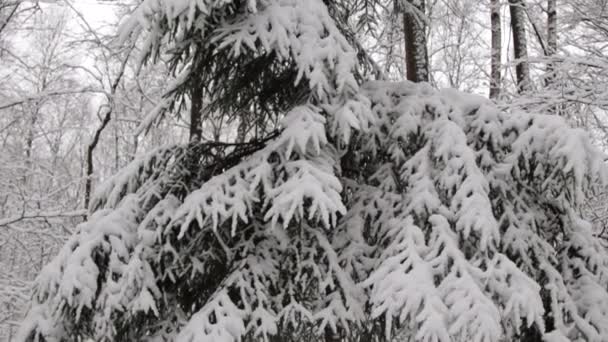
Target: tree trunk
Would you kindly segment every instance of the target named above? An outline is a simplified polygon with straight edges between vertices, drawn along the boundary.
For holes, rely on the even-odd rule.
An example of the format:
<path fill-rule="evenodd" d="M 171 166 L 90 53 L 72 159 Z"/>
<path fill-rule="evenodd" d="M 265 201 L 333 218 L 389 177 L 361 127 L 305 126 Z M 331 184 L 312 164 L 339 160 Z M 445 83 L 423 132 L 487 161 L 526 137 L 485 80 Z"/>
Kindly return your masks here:
<path fill-rule="evenodd" d="M 554 62 L 550 59 L 557 53 L 557 21 L 556 4 L 556 0 L 548 0 L 547 3 L 547 56 L 549 60 L 547 64 L 547 76 L 546 81 L 547 85 L 553 84 L 554 76 Z"/>
<path fill-rule="evenodd" d="M 87 148 L 86 161 L 86 176 L 85 180 L 84 201 L 84 208 L 88 209 L 90 204 L 90 200 L 92 195 L 92 180 L 94 173 L 94 165 L 93 154 L 100 140 L 101 134 L 110 121 L 112 116 L 113 104 L 110 104 L 109 108 L 108 108 L 100 126 L 96 131 L 92 139 Z"/>
<path fill-rule="evenodd" d="M 340 342 L 343 340 L 342 339 L 339 332 L 339 327 L 337 332 L 335 332 L 328 326 L 326 326 L 325 329 L 325 336 L 324 341 L 327 342 Z"/>
<path fill-rule="evenodd" d="M 498 98 L 500 94 L 501 80 L 501 51 L 502 47 L 501 40 L 501 33 L 500 4 L 500 0 L 491 0 L 491 70 L 490 91 L 489 96 L 492 100 Z"/>
<path fill-rule="evenodd" d="M 514 57 L 516 61 L 516 72 L 518 92 L 521 93 L 530 89 L 530 80 L 527 50 L 527 40 L 526 36 L 524 0 L 509 0 L 511 20 L 511 24 L 513 35 Z"/>
<path fill-rule="evenodd" d="M 33 161 L 32 152 L 33 148 L 33 144 L 35 133 L 35 129 L 38 119 L 40 112 L 40 101 L 35 101 L 34 108 L 30 118 L 26 140 L 25 149 L 25 169 L 23 173 L 22 181 L 24 186 L 27 186 L 29 177 L 27 176 L 35 174 L 32 169 Z"/>
<path fill-rule="evenodd" d="M 100 140 L 101 134 L 108 124 L 110 122 L 114 108 L 114 96 L 122 78 L 130 55 L 134 48 L 134 46 L 132 46 L 123 60 L 121 64 L 120 70 L 113 83 L 110 89 L 109 95 L 107 95 L 108 107 L 101 124 L 95 132 L 93 137 L 87 148 L 86 161 L 86 173 L 84 195 L 84 208 L 89 210 L 90 201 L 92 194 L 92 181 L 94 173 L 94 162 L 93 154 Z M 87 219 L 86 215 L 84 219 Z"/>
<path fill-rule="evenodd" d="M 548 16 L 547 19 L 547 26 L 548 30 L 547 35 L 547 44 L 549 56 L 555 54 L 557 50 L 557 17 L 556 4 L 556 0 L 548 0 L 547 5 Z"/>
<path fill-rule="evenodd" d="M 414 82 L 429 82 L 429 72 L 428 53 L 426 43 L 426 29 L 425 20 L 423 16 L 425 12 L 425 4 L 424 0 L 415 5 L 412 0 L 407 0 L 407 2 L 401 5 L 403 17 L 403 27 L 405 43 L 405 54 L 407 79 Z"/>
<path fill-rule="evenodd" d="M 248 121 L 246 117 L 242 114 L 239 119 L 239 124 L 237 130 L 237 135 L 236 142 L 239 143 L 243 143 L 246 141 L 246 137 L 248 125 Z"/>
<path fill-rule="evenodd" d="M 197 80 L 195 80 L 196 84 L 193 84 L 191 90 L 190 126 L 189 135 L 190 133 L 190 141 L 193 142 L 201 141 L 202 137 L 202 109 L 203 91 L 202 87 Z"/>

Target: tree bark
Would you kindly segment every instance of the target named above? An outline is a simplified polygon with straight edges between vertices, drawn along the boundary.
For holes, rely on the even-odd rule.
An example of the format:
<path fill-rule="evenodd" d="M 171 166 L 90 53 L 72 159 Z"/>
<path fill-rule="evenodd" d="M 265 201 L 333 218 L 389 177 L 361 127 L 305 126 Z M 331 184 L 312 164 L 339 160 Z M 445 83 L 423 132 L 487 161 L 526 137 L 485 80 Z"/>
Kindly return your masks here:
<path fill-rule="evenodd" d="M 202 137 L 202 109 L 203 91 L 202 87 L 197 80 L 195 80 L 190 92 L 191 98 L 190 118 L 190 122 L 189 133 L 191 142 L 196 142 L 201 141 Z"/>
<path fill-rule="evenodd" d="M 547 19 L 547 26 L 548 30 L 547 35 L 547 43 L 548 51 L 549 55 L 554 55 L 557 51 L 557 17 L 556 0 L 548 0 L 547 5 L 548 16 Z"/>
<path fill-rule="evenodd" d="M 554 64 L 551 58 L 556 54 L 557 50 L 557 19 L 556 4 L 556 0 L 548 0 L 547 3 L 547 56 L 549 60 L 547 64 L 547 75 L 546 82 L 549 86 L 554 80 Z"/>
<path fill-rule="evenodd" d="M 84 208 L 89 208 L 90 201 L 92 193 L 92 180 L 94 172 L 94 164 L 93 155 L 96 148 L 100 140 L 101 134 L 110 121 L 111 119 L 113 106 L 111 104 L 107 110 L 102 120 L 101 124 L 95 132 L 93 138 L 87 148 L 86 161 L 86 176 L 85 180 L 84 201 Z"/>
<path fill-rule="evenodd" d="M 530 80 L 527 50 L 527 38 L 526 36 L 524 0 L 509 0 L 511 20 L 511 26 L 513 34 L 514 57 L 516 61 L 516 75 L 518 92 L 522 93 L 530 89 Z"/>
<path fill-rule="evenodd" d="M 501 80 L 501 53 L 502 49 L 501 34 L 500 0 L 491 0 L 490 7 L 491 5 L 491 75 L 489 96 L 492 100 L 498 98 L 500 94 Z"/>
<path fill-rule="evenodd" d="M 405 50 L 406 72 L 407 79 L 414 82 L 429 82 L 429 71 L 428 54 L 426 40 L 426 26 L 423 16 L 425 12 L 425 0 L 420 1 L 415 5 L 412 0 L 407 0 L 406 4 L 401 4 L 403 19 L 403 27 L 405 43 Z"/>

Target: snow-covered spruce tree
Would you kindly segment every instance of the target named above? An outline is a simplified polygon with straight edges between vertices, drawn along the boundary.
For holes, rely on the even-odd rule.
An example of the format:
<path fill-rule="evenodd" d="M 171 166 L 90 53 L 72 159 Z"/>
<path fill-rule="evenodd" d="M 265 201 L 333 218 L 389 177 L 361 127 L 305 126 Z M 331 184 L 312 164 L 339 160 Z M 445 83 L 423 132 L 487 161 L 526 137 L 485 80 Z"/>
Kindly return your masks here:
<path fill-rule="evenodd" d="M 359 62 L 344 30 L 322 0 L 144 0 L 125 29 L 129 35 L 145 32 L 150 52 L 168 50 L 181 72 L 174 94 L 185 93 L 195 82 L 204 82 L 214 115 L 234 116 L 231 110 L 255 109 L 267 126 L 280 119 L 276 132 L 241 143 L 193 142 L 187 145 L 163 147 L 139 158 L 99 188 L 91 204 L 91 215 L 37 279 L 32 307 L 20 331 L 25 341 L 78 341 L 90 338 L 99 341 L 376 341 L 380 340 L 417 341 L 606 341 L 608 337 L 608 256 L 579 213 L 586 192 L 606 178 L 602 157 L 582 131 L 569 128 L 560 117 L 521 113 L 504 113 L 482 98 L 411 83 L 360 82 Z M 257 61 L 267 69 L 250 69 Z M 252 80 L 256 72 L 269 80 Z"/>

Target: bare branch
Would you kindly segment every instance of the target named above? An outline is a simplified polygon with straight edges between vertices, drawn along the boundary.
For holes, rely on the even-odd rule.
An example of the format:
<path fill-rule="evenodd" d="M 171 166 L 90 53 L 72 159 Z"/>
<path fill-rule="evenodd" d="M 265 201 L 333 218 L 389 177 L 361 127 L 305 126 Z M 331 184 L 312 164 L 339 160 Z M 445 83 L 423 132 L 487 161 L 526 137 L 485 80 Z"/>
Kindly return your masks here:
<path fill-rule="evenodd" d="M 68 90 L 62 90 L 43 92 L 36 94 L 24 97 L 20 99 L 4 104 L 0 104 L 0 110 L 6 109 L 15 106 L 20 105 L 32 101 L 39 100 L 46 97 L 66 95 L 70 94 L 89 93 L 104 93 L 98 89 L 87 88 Z"/>
<path fill-rule="evenodd" d="M 2 219 L 0 219 L 0 226 L 7 226 L 24 220 L 41 219 L 61 218 L 76 217 L 82 217 L 86 215 L 86 210 L 82 209 L 81 210 L 67 211 L 45 212 L 35 212 L 25 213 L 25 212 L 20 215 L 15 216 Z"/>

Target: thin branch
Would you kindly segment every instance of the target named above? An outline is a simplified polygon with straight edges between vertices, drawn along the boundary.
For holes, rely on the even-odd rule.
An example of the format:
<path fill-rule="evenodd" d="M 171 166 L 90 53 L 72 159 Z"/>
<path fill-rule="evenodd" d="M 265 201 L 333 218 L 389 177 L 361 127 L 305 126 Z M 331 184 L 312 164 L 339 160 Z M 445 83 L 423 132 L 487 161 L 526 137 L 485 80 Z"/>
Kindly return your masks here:
<path fill-rule="evenodd" d="M 522 3 L 522 6 L 525 12 L 528 19 L 532 26 L 538 41 L 545 56 L 549 56 L 550 55 L 543 38 L 538 27 L 536 23 L 530 15 L 530 14 L 526 5 Z"/>
<path fill-rule="evenodd" d="M 39 219 L 60 218 L 77 217 L 81 217 L 86 215 L 86 210 L 82 209 L 83 210 L 77 210 L 64 212 L 60 211 L 54 212 L 43 212 L 23 213 L 19 215 L 2 219 L 0 219 L 0 226 L 6 226 L 25 220 Z"/>
<path fill-rule="evenodd" d="M 6 19 L 6 20 L 3 21 L 1 26 L 0 27 L 0 34 L 5 29 L 11 19 L 15 14 L 20 4 L 19 0 L 18 2 L 15 3 L 14 6 L 9 14 Z"/>
<path fill-rule="evenodd" d="M 43 92 L 36 94 L 24 97 L 20 99 L 4 104 L 0 104 L 0 110 L 6 109 L 12 107 L 26 103 L 32 101 L 38 100 L 45 97 L 66 95 L 70 94 L 87 93 L 104 93 L 97 89 L 90 88 L 86 88 L 79 89 L 73 90 L 59 90 L 55 91 Z"/>

